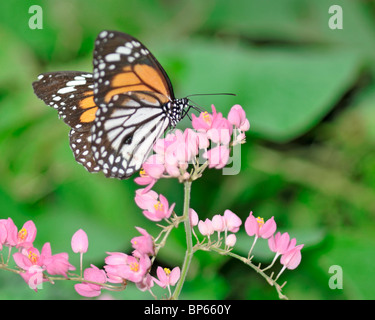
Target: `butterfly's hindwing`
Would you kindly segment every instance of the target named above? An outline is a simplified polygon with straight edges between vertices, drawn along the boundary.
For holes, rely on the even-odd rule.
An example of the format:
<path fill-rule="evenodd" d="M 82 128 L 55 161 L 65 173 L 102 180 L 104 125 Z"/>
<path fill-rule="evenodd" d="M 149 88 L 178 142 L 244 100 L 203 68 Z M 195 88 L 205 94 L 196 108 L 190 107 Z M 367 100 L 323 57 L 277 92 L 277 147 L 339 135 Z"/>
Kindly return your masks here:
<path fill-rule="evenodd" d="M 70 141 L 70 146 L 76 161 L 84 166 L 90 172 L 97 172 L 101 170 L 93 156 L 91 145 L 91 130 L 97 109 L 93 99 L 93 81 L 92 74 L 89 73 L 70 71 L 64 72 L 53 72 L 41 74 L 33 85 L 34 90 L 37 96 L 50 106 L 57 109 L 59 117 L 72 128 L 69 133 Z"/>
<path fill-rule="evenodd" d="M 95 118 L 95 114 L 97 110 L 93 97 L 93 76 L 89 73 L 70 71 L 64 72 L 54 72 L 41 74 L 38 78 L 40 79 L 33 83 L 34 93 L 48 105 L 56 109 L 57 109 L 59 117 L 72 128 L 78 131 L 86 131 L 90 129 L 91 125 Z"/>
<path fill-rule="evenodd" d="M 71 129 L 69 134 L 70 140 L 70 146 L 74 155 L 76 161 L 81 164 L 90 172 L 98 172 L 102 170 L 101 166 L 99 166 L 93 155 L 93 152 L 91 146 L 91 138 L 92 140 L 90 129 L 84 132 L 80 131 L 76 131 L 75 129 Z"/>

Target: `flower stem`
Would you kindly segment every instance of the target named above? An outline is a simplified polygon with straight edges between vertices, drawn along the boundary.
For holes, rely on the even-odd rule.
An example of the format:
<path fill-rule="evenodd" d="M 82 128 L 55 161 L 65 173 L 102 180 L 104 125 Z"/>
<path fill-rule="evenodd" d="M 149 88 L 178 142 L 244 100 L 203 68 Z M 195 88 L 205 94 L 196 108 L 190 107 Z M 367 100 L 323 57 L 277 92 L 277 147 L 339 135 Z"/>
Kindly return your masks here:
<path fill-rule="evenodd" d="M 198 250 L 207 250 L 207 251 L 211 250 L 219 253 L 220 254 L 230 256 L 241 261 L 250 267 L 263 277 L 270 285 L 274 286 L 277 292 L 280 299 L 289 299 L 282 293 L 282 289 L 285 283 L 283 285 L 279 285 L 276 281 L 277 281 L 280 275 L 285 268 L 282 269 L 279 273 L 275 279 L 272 279 L 272 275 L 270 276 L 266 275 L 259 267 L 253 264 L 250 260 L 240 256 L 234 253 L 212 246 L 209 248 L 202 247 L 196 246 L 195 251 Z"/>
<path fill-rule="evenodd" d="M 256 242 L 258 238 L 259 237 L 255 235 L 253 242 L 248 254 L 248 259 L 250 259 L 251 254 Z"/>
<path fill-rule="evenodd" d="M 189 215 L 191 185 L 192 181 L 184 181 L 184 203 L 183 212 L 184 224 L 186 236 L 187 247 L 184 260 L 182 267 L 181 276 L 176 286 L 173 294 L 171 297 L 172 300 L 177 300 L 180 294 L 188 272 L 191 260 L 193 255 L 192 232 Z"/>

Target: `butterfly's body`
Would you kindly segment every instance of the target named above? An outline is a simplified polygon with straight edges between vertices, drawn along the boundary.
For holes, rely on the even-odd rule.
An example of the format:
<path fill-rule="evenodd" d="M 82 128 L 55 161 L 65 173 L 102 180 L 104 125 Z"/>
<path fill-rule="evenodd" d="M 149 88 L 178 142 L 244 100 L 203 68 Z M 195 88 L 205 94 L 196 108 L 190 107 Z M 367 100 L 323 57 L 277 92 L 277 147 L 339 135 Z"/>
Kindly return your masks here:
<path fill-rule="evenodd" d="M 95 42 L 94 57 L 93 61 L 94 69 L 93 73 L 71 71 L 46 73 L 39 76 L 38 81 L 33 83 L 35 94 L 48 105 L 57 109 L 60 117 L 72 128 L 70 132 L 70 145 L 76 160 L 91 172 L 103 171 L 106 176 L 122 179 L 127 178 L 140 169 L 151 150 L 155 141 L 170 127 L 174 127 L 185 115 L 190 107 L 188 98 L 175 99 L 171 83 L 165 71 L 151 53 L 137 40 L 129 35 L 113 31 L 102 31 L 98 36 Z"/>

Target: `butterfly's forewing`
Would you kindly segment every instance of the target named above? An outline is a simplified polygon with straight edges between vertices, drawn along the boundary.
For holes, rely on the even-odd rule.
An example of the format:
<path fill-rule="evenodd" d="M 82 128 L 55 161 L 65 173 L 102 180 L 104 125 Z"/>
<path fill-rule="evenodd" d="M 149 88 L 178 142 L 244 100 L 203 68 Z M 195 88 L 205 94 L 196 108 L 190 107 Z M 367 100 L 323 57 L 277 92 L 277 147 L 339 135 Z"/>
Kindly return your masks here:
<path fill-rule="evenodd" d="M 162 67 L 144 45 L 134 38 L 126 34 L 113 31 L 103 31 L 98 36 L 95 43 L 94 58 L 94 91 L 95 101 L 99 107 L 96 120 L 93 126 L 93 143 L 94 157 L 103 168 L 103 172 L 110 177 L 125 178 L 130 176 L 141 167 L 157 138 L 161 136 L 168 126 L 169 122 L 162 107 L 174 97 L 172 87 L 169 79 Z"/>
<path fill-rule="evenodd" d="M 158 62 L 145 46 L 136 39 L 126 34 L 114 31 L 102 31 L 98 36 L 95 43 L 93 62 L 94 68 L 94 84 L 95 100 L 97 105 L 104 104 L 108 104 L 114 95 L 128 92 L 147 91 L 159 93 L 164 96 L 163 103 L 167 102 L 174 99 L 173 89 L 167 74 Z"/>
<path fill-rule="evenodd" d="M 56 109 L 60 118 L 72 128 L 70 132 L 70 146 L 77 162 L 81 163 L 89 172 L 97 172 L 101 169 L 95 161 L 91 147 L 91 129 L 95 118 L 95 114 L 98 109 L 93 100 L 93 81 L 92 74 L 88 73 L 72 71 L 64 72 L 52 72 L 39 75 L 38 80 L 33 83 L 34 93 L 48 105 Z"/>

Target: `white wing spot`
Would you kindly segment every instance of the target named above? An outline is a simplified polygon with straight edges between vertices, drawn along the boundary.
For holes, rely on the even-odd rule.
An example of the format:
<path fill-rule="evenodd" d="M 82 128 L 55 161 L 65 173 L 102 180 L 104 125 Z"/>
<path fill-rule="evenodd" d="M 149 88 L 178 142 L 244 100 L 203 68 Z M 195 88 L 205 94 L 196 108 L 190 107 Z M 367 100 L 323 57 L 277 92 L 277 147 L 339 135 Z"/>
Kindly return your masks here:
<path fill-rule="evenodd" d="M 76 91 L 75 87 L 64 87 L 57 91 L 58 94 L 63 94 L 68 93 L 74 91 Z M 74 98 L 74 95 L 73 96 Z"/>
<path fill-rule="evenodd" d="M 117 48 L 116 51 L 117 53 L 121 54 L 128 55 L 130 54 L 132 50 L 130 48 L 122 46 L 121 46 Z"/>
<path fill-rule="evenodd" d="M 120 54 L 116 53 L 112 53 L 107 55 L 106 54 L 105 59 L 107 62 L 118 61 L 120 60 Z"/>
<path fill-rule="evenodd" d="M 102 38 L 103 38 L 107 36 L 108 32 L 107 31 L 103 31 L 98 35 Z"/>

